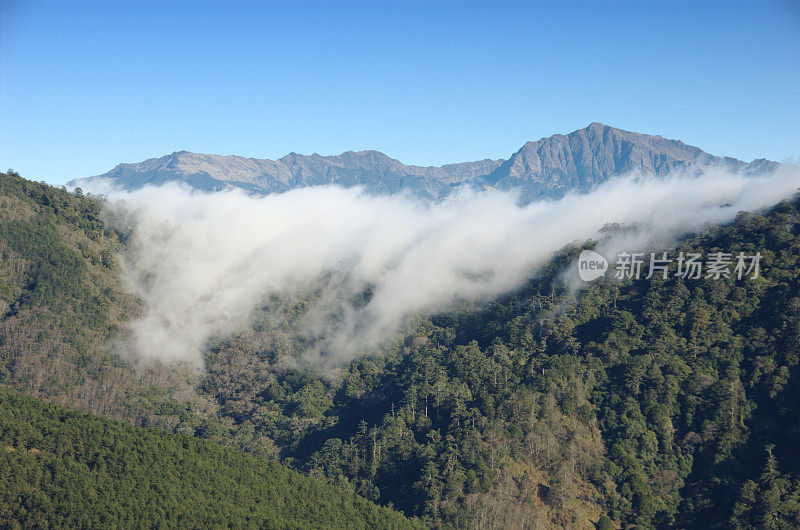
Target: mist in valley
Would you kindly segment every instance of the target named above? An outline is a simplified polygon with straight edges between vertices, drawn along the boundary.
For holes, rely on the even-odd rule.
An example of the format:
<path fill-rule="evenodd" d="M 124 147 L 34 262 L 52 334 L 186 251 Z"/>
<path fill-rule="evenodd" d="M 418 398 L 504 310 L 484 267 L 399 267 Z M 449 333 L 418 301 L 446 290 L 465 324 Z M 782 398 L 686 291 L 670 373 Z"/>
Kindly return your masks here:
<path fill-rule="evenodd" d="M 311 187 L 265 196 L 248 195 L 238 190 L 203 194 L 176 183 L 129 192 L 100 189 L 107 197 L 107 217 L 113 225 L 129 234 L 121 256 L 125 287 L 144 302 L 146 314 L 130 323 L 130 348 L 138 358 L 201 365 L 210 340 L 228 338 L 249 328 L 253 312 L 271 298 L 290 300 L 316 293 L 295 329 L 307 345 L 303 360 L 324 369 L 339 367 L 356 357 L 375 351 L 416 317 L 443 312 L 461 302 L 485 302 L 519 287 L 566 245 L 601 238 L 598 248 L 605 254 L 664 248 L 682 235 L 732 221 L 739 211 L 762 209 L 794 194 L 800 185 L 800 169 L 784 164 L 774 173 L 754 177 L 711 168 L 702 174 L 678 173 L 656 179 L 635 174 L 610 180 L 586 194 L 571 193 L 559 200 L 543 200 L 521 205 L 515 193 L 463 190 L 441 201 L 423 201 L 408 195 L 374 196 L 358 188 Z M 616 236 L 598 231 L 610 222 L 631 228 Z M 581 285 L 568 275 L 564 277 L 577 291 Z"/>

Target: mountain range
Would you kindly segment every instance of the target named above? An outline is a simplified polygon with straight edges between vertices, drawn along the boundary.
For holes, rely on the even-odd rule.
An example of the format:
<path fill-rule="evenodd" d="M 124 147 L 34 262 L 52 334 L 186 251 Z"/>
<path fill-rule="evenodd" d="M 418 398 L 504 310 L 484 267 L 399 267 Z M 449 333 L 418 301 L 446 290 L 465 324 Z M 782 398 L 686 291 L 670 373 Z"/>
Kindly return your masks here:
<path fill-rule="evenodd" d="M 301 187 L 335 184 L 346 187 L 361 186 L 369 193 L 388 194 L 406 191 L 423 198 L 438 199 L 465 185 L 480 189 L 519 190 L 524 201 L 540 198 L 559 198 L 571 190 L 586 191 L 614 176 L 634 172 L 645 174 L 664 175 L 673 171 L 718 166 L 734 171 L 757 173 L 774 170 L 779 164 L 762 158 L 749 163 L 732 158 L 715 156 L 677 140 L 622 130 L 599 123 L 592 123 L 587 127 L 565 135 L 558 134 L 527 143 L 506 160 L 483 160 L 427 167 L 407 165 L 378 151 L 349 151 L 333 156 L 289 154 L 277 160 L 260 159 L 179 151 L 159 158 L 149 159 L 139 163 L 124 163 L 101 175 L 70 181 L 67 186 L 94 189 L 100 181 L 108 181 L 117 187 L 128 190 L 171 182 L 182 182 L 202 191 L 215 191 L 236 188 L 259 194 L 275 193 Z"/>

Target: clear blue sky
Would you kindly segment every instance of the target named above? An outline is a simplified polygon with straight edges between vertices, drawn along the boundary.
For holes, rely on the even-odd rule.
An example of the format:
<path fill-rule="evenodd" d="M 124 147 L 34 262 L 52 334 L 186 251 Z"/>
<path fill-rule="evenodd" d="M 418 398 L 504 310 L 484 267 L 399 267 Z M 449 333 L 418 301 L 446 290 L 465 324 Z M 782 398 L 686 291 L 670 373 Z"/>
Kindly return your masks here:
<path fill-rule="evenodd" d="M 680 139 L 715 154 L 781 160 L 800 155 L 800 2 L 476 3 L 296 2 L 53 2 L 0 0 L 0 167 L 15 169 L 27 177 L 54 183 L 105 172 L 120 162 L 134 162 L 180 150 L 272 158 L 291 152 L 334 154 L 350 149 L 378 149 L 406 163 L 427 165 L 486 158 L 506 158 L 528 140 L 576 130 L 595 120 L 626 129 Z"/>

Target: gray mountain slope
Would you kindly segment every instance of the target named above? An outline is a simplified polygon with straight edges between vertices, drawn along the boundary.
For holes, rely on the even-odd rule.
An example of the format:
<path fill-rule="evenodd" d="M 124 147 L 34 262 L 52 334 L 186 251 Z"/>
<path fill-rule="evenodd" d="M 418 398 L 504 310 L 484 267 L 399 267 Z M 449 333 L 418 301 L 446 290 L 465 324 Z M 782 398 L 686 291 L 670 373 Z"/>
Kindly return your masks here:
<path fill-rule="evenodd" d="M 361 186 L 370 193 L 387 194 L 408 191 L 418 196 L 434 199 L 447 195 L 451 186 L 489 173 L 500 165 L 502 160 L 485 160 L 434 167 L 408 166 L 377 151 L 346 152 L 335 156 L 289 154 L 275 161 L 271 160 L 195 153 L 180 151 L 166 156 L 132 164 L 120 164 L 107 173 L 90 178 L 73 180 L 68 185 L 91 189 L 101 180 L 106 180 L 123 189 L 132 190 L 148 185 L 157 185 L 169 182 L 183 182 L 203 191 L 216 191 L 233 188 L 241 188 L 251 192 L 266 194 L 285 191 L 301 187 L 335 184 L 346 187 Z"/>
<path fill-rule="evenodd" d="M 663 175 L 676 171 L 695 169 L 700 170 L 713 166 L 720 166 L 735 171 L 762 172 L 777 169 L 777 163 L 759 159 L 750 164 L 731 158 L 716 157 L 680 141 L 621 130 L 598 123 L 593 123 L 587 127 L 565 135 L 556 135 L 533 142 L 527 142 L 524 146 L 490 174 L 476 180 L 480 186 L 504 190 L 519 189 L 524 198 L 530 199 L 540 197 L 557 198 L 572 190 L 586 191 L 611 177 L 632 172 L 655 175 Z"/>
<path fill-rule="evenodd" d="M 170 182 L 184 182 L 198 189 L 208 191 L 241 188 L 253 193 L 268 194 L 302 187 L 334 184 L 346 187 L 361 186 L 370 193 L 388 194 L 406 191 L 423 198 L 436 199 L 446 196 L 455 188 L 466 185 L 482 189 L 519 190 L 524 201 L 540 198 L 557 198 L 572 190 L 586 191 L 611 177 L 635 171 L 644 174 L 663 175 L 673 171 L 721 166 L 735 171 L 758 172 L 774 170 L 779 164 L 761 159 L 748 164 L 732 158 L 717 157 L 682 142 L 618 129 L 598 123 L 565 135 L 560 134 L 527 143 L 507 160 L 484 160 L 433 167 L 409 166 L 376 151 L 347 152 L 334 156 L 289 154 L 275 161 L 271 160 L 195 153 L 183 151 L 133 164 L 120 164 L 104 175 L 71 181 L 68 185 L 93 188 L 99 180 L 107 180 L 124 189 L 133 189 Z"/>

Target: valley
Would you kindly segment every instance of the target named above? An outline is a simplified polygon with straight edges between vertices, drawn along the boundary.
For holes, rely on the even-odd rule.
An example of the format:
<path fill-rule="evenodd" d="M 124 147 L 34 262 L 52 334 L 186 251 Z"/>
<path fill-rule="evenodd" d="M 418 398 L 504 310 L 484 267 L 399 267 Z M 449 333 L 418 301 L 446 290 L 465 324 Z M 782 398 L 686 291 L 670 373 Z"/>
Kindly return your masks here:
<path fill-rule="evenodd" d="M 762 213 L 741 213 L 734 222 L 682 240 L 676 250 L 704 252 L 719 248 L 765 253 L 763 275 L 756 280 L 678 278 L 593 282 L 577 296 L 559 278 L 585 245 L 568 246 L 523 287 L 488 304 L 467 304 L 448 312 L 419 318 L 407 333 L 338 370 L 326 373 L 302 362 L 303 340 L 292 327 L 318 295 L 312 290 L 298 300 L 273 300 L 254 313 L 250 330 L 211 344 L 204 358 L 205 369 L 122 357 L 113 345 L 145 308 L 123 288 L 116 256 L 127 237 L 105 225 L 99 200 L 32 182 L 13 174 L 2 174 L 0 221 L 3 316 L 0 322 L 0 384 L 44 400 L 146 428 L 204 439 L 225 452 L 243 452 L 280 462 L 332 487 L 392 507 L 431 526 L 481 527 L 487 524 L 556 526 L 752 526 L 768 517 L 791 528 L 800 498 L 800 463 L 796 454 L 798 399 L 798 261 L 800 257 L 798 201 L 786 201 Z M 15 447 L 10 430 L 2 430 L 3 443 Z M 1 514 L 17 510 L 5 500 Z M 269 318 L 277 310 L 286 318 Z"/>

